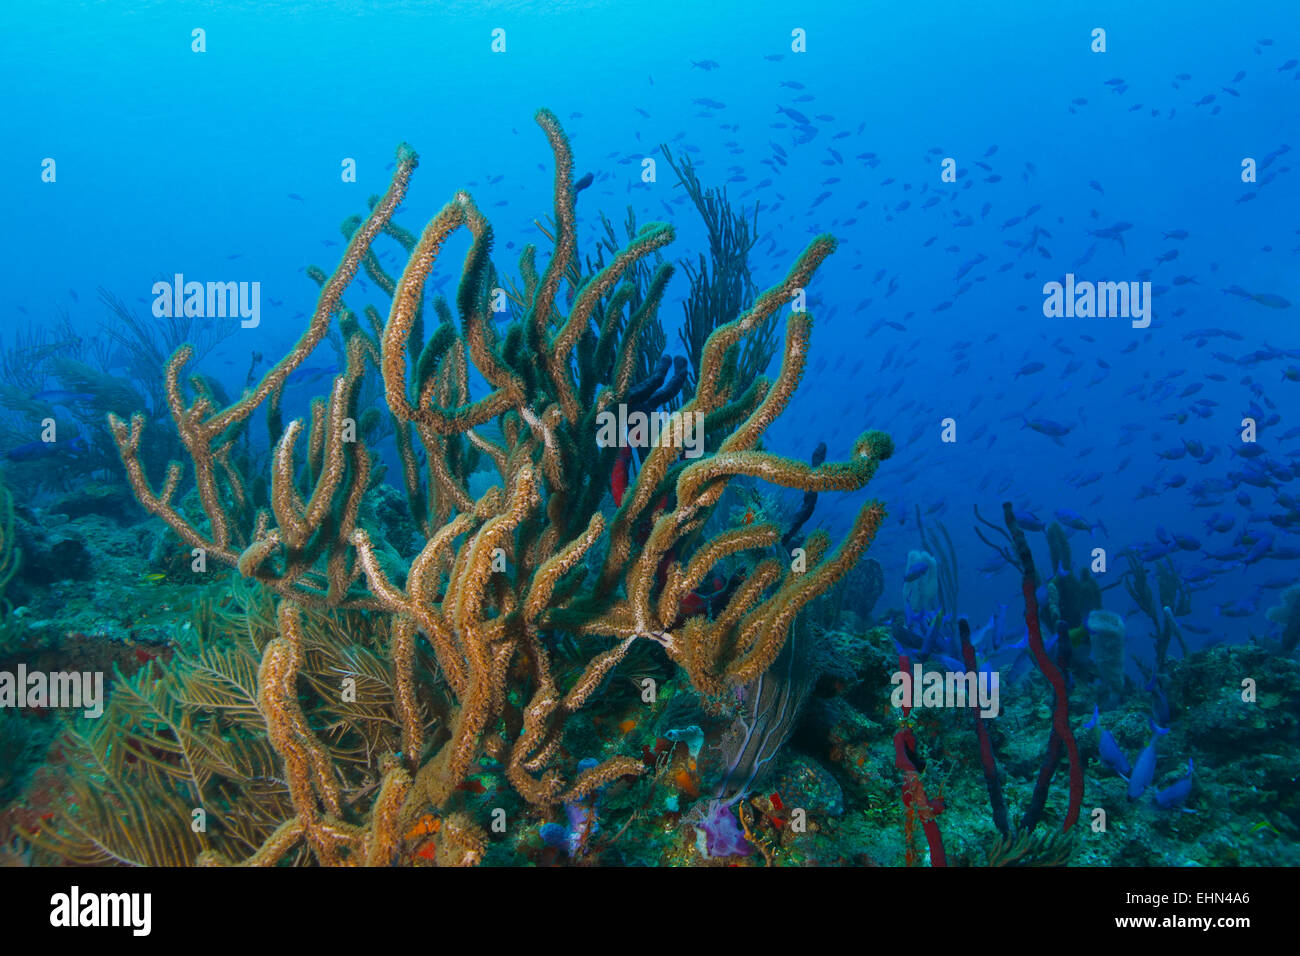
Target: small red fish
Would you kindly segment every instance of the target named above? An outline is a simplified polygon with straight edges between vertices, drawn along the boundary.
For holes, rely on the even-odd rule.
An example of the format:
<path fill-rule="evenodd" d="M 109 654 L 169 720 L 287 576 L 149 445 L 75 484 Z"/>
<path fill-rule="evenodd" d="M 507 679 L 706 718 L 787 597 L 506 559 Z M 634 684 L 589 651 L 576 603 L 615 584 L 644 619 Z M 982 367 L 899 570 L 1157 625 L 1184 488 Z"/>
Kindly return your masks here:
<path fill-rule="evenodd" d="M 702 613 L 708 608 L 708 603 L 706 599 L 701 597 L 694 592 L 690 592 L 681 599 L 681 612 L 684 617 L 691 617 Z"/>
<path fill-rule="evenodd" d="M 629 473 L 631 457 L 631 447 L 625 446 L 619 450 L 618 457 L 615 464 L 611 478 L 611 492 L 615 506 L 620 506 L 625 495 L 629 482 Z"/>
<path fill-rule="evenodd" d="M 681 612 L 684 617 L 688 617 L 703 613 L 709 609 L 712 598 L 722 591 L 726 584 L 726 580 L 719 574 L 715 573 L 701 587 L 698 591 L 688 592 L 681 601 Z"/>

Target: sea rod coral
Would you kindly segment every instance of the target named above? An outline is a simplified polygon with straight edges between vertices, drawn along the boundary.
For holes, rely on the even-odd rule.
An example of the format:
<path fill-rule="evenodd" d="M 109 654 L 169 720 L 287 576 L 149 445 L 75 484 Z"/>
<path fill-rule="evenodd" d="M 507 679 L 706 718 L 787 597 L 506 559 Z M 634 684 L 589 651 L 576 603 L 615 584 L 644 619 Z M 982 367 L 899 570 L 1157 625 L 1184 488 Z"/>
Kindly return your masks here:
<path fill-rule="evenodd" d="M 364 220 L 352 223 L 342 262 L 323 282 L 313 316 L 297 344 L 237 401 L 223 407 L 201 376 L 181 381 L 194 352 L 183 345 L 165 367 L 166 400 L 190 462 L 202 518 L 179 502 L 185 468 L 173 461 L 157 488 L 141 463 L 145 416 L 109 421 L 136 496 L 191 548 L 197 565 L 225 564 L 274 593 L 277 635 L 260 649 L 256 704 L 282 769 L 291 815 L 242 825 L 262 841 L 245 862 L 267 865 L 306 850 L 319 863 L 391 863 L 402 858 L 401 832 L 432 814 L 441 818 L 441 862 L 477 863 L 485 841 L 476 821 L 454 808 L 455 792 L 487 757 L 497 761 L 510 785 L 534 807 L 558 808 L 644 767 L 631 756 L 614 756 L 575 772 L 562 742 L 567 725 L 639 640 L 658 644 L 704 698 L 718 707 L 775 661 L 800 610 L 847 572 L 867 548 L 885 515 L 881 503 L 868 501 L 837 548 L 817 530 L 793 556 L 778 549 L 784 529 L 768 522 L 720 530 L 705 526 L 732 478 L 748 476 L 807 493 L 860 490 L 893 450 L 888 435 L 869 431 L 855 442 L 850 460 L 809 465 L 758 448 L 763 434 L 789 403 L 803 375 L 813 320 L 800 310 L 788 315 L 780 367 L 774 378 L 737 383 L 738 347 L 803 289 L 836 244 L 829 235 L 814 238 L 783 279 L 732 320 L 719 323 L 704 345 L 695 392 L 676 415 L 704 423 L 705 446 L 690 458 L 680 430 L 665 428 L 613 509 L 607 497 L 619 450 L 597 442 L 600 421 L 635 394 L 642 328 L 659 306 L 673 266 L 662 263 L 642 291 L 632 287 L 633 266 L 674 239 L 671 225 L 651 222 L 592 275 L 578 271 L 572 153 L 553 113 L 536 116 L 555 154 L 553 255 L 540 273 L 532 245 L 519 258 L 525 309 L 501 330 L 491 312 L 501 284 L 490 258 L 493 230 L 468 193 L 458 191 L 417 237 L 391 222 L 419 160 L 413 149 L 401 145 L 392 182 Z M 396 745 L 374 759 L 376 785 L 341 798 L 339 754 L 302 702 L 310 623 L 323 615 L 373 622 L 386 641 Z M 383 468 L 367 441 L 359 399 L 363 378 L 377 372 L 394 429 L 407 497 L 427 540 L 406 569 L 394 570 L 374 527 L 363 527 L 362 506 Z M 327 398 L 313 403 L 310 419 L 280 423 L 280 400 L 286 382 L 338 323 L 347 359 Z M 440 299 L 433 303 L 441 322 L 426 336 L 425 286 L 448 238 L 463 228 L 471 239 L 455 300 L 458 322 Z M 258 408 L 265 408 L 273 442 L 267 507 L 234 451 Z M 726 605 L 700 613 L 688 598 L 718 565 L 748 553 Z M 358 318 L 342 298 L 360 267 L 393 299 L 386 322 L 370 307 Z M 421 709 L 418 658 L 431 655 L 452 703 L 436 722 Z M 382 233 L 400 241 L 410 254 L 399 278 L 385 276 L 371 245 Z M 556 634 L 579 638 L 590 651 L 575 675 L 551 663 Z M 476 499 L 468 489 L 477 462 L 487 462 L 496 482 Z M 204 863 L 231 863 L 230 847 L 202 841 Z M 470 364 L 488 385 L 484 395 L 471 396 Z M 188 762 L 185 743 L 169 737 L 165 749 Z M 564 281 L 571 285 L 567 315 L 556 304 Z M 623 313 L 639 290 L 639 308 Z"/>

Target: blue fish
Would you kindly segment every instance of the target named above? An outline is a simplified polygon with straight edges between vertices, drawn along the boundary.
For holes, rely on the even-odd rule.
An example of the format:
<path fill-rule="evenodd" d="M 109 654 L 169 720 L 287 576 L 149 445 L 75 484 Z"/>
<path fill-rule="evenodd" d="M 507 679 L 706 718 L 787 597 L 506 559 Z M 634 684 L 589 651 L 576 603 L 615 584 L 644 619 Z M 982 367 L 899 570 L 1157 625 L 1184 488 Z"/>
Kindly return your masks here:
<path fill-rule="evenodd" d="M 1020 527 L 1027 531 L 1034 532 L 1043 531 L 1045 526 L 1042 521 L 1030 512 L 1026 510 L 1022 511 L 1015 511 L 1014 516 Z"/>
<path fill-rule="evenodd" d="M 1154 801 L 1159 808 L 1167 810 L 1174 809 L 1180 809 L 1189 796 L 1192 788 L 1193 781 L 1194 765 L 1193 761 L 1189 757 L 1187 775 L 1170 786 L 1157 792 L 1154 796 Z"/>
<path fill-rule="evenodd" d="M 1127 758 L 1109 731 L 1103 728 L 1100 733 L 1099 751 L 1102 761 L 1122 777 L 1129 777 L 1132 771 Z"/>
<path fill-rule="evenodd" d="M 85 451 L 88 447 L 84 439 L 77 437 L 65 443 L 36 441 L 20 445 L 5 452 L 5 457 L 9 460 L 19 462 L 36 461 L 62 454 L 69 454 L 76 455 Z"/>
<path fill-rule="evenodd" d="M 1128 785 L 1127 795 L 1130 800 L 1138 799 L 1144 794 L 1150 785 L 1153 778 L 1157 759 L 1156 743 L 1159 737 L 1168 733 L 1168 730 L 1157 727 L 1153 721 L 1149 721 L 1152 732 L 1152 738 L 1146 747 L 1142 750 L 1132 771 L 1128 778 Z"/>
<path fill-rule="evenodd" d="M 328 378 L 332 378 L 339 374 L 339 368 L 335 366 L 323 366 L 319 367 L 301 367 L 292 373 L 285 388 L 293 388 L 309 386 Z"/>
<path fill-rule="evenodd" d="M 1076 512 L 1070 509 L 1058 509 L 1055 513 L 1056 518 L 1064 526 L 1075 530 L 1091 532 L 1094 528 L 1100 528 L 1104 534 L 1109 534 L 1103 523 L 1099 520 L 1095 522 L 1090 522 Z"/>
<path fill-rule="evenodd" d="M 1045 419 L 1036 419 L 1030 420 L 1026 417 L 1022 416 L 1023 423 L 1022 428 L 1026 427 L 1045 435 L 1059 442 L 1059 438 L 1069 433 L 1073 426 L 1060 423 Z"/>
<path fill-rule="evenodd" d="M 1152 695 L 1152 701 L 1155 718 L 1163 724 L 1168 724 L 1171 718 L 1171 712 L 1168 700 L 1159 683 L 1158 675 L 1155 675 L 1146 688 Z"/>
<path fill-rule="evenodd" d="M 1093 727 L 1098 725 L 1099 721 L 1099 708 L 1097 704 L 1094 704 L 1094 710 L 1091 720 L 1082 726 L 1080 730 L 1089 730 Z"/>
<path fill-rule="evenodd" d="M 998 673 L 1000 681 L 1014 683 L 1030 669 L 1030 652 L 1027 635 L 1018 641 L 1004 644 L 989 654 L 979 665 L 980 673 Z"/>
<path fill-rule="evenodd" d="M 933 656 L 933 661 L 942 666 L 943 669 L 953 673 L 966 673 L 966 668 L 964 662 L 950 655 L 938 654 Z"/>
<path fill-rule="evenodd" d="M 918 560 L 908 567 L 905 573 L 904 582 L 909 583 L 916 580 L 925 574 L 929 569 L 930 565 L 925 560 Z"/>

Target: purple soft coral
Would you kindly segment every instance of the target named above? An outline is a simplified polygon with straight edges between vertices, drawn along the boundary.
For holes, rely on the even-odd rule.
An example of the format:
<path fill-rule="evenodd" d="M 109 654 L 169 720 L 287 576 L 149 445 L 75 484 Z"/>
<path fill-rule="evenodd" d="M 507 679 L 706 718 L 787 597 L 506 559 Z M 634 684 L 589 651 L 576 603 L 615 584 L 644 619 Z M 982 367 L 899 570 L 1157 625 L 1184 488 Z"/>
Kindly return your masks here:
<path fill-rule="evenodd" d="M 734 856 L 749 856 L 754 849 L 746 840 L 730 803 L 711 798 L 707 803 L 696 804 L 687 820 L 695 827 L 697 847 L 704 858 Z"/>

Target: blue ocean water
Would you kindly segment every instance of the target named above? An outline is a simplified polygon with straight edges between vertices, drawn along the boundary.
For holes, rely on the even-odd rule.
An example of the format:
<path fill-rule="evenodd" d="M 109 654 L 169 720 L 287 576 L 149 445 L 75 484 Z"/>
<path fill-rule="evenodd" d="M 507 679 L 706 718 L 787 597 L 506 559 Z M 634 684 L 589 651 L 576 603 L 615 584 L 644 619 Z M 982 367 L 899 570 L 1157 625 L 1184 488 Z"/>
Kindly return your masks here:
<path fill-rule="evenodd" d="M 1044 518 L 1068 508 L 1108 529 L 1075 536 L 1075 551 L 1158 546 L 1160 529 L 1196 539 L 1203 547 L 1173 552 L 1178 566 L 1208 571 L 1189 621 L 1213 641 L 1264 633 L 1275 582 L 1295 577 L 1296 528 L 1267 522 L 1287 510 L 1295 460 L 1296 313 L 1223 292 L 1230 287 L 1294 299 L 1300 197 L 1287 145 L 1297 114 L 1296 32 L 1279 5 L 1009 3 L 976 13 L 954 1 L 891 15 L 839 2 L 763 10 L 748 4 L 51 4 L 5 15 L 4 88 L 10 91 L 2 174 L 14 223 L 6 251 L 13 318 L 63 308 L 90 332 L 101 318 L 97 286 L 143 306 L 158 275 L 262 282 L 263 325 L 226 341 L 209 368 L 237 388 L 251 349 L 274 354 L 296 338 L 315 294 L 304 265 L 334 266 L 341 247 L 336 225 L 385 184 L 397 142 L 411 142 L 423 159 L 404 210 L 413 220 L 433 214 L 459 188 L 469 189 L 496 227 L 499 255 L 539 238 L 533 220 L 549 213 L 550 155 L 530 116 L 546 104 L 565 122 L 581 168 L 597 175 L 581 216 L 583 244 L 597 236 L 596 206 L 617 221 L 629 205 L 642 221 L 671 218 L 681 256 L 700 251 L 704 237 L 671 173 L 644 184 L 641 161 L 663 143 L 693 158 L 705 185 L 726 185 L 730 200 L 758 210 L 757 283 L 774 282 L 811 235 L 830 231 L 841 244 L 810 290 L 816 329 L 808 383 L 770 436 L 776 448 L 803 458 L 820 439 L 840 458 L 865 426 L 891 431 L 900 451 L 868 491 L 888 502 L 892 518 L 873 551 L 893 578 L 913 537 L 913 508 L 944 521 L 971 566 L 993 557 L 970 532 L 973 505 L 1010 500 Z M 1156 293 L 1149 329 L 1119 319 L 1043 317 L 1043 285 L 1075 271 L 1080 280 L 1151 281 Z M 1278 420 L 1260 424 L 1259 442 L 1279 469 L 1237 504 L 1241 421 L 1254 406 Z M 965 568 L 973 618 L 986 614 L 1015 581 L 1005 572 L 982 576 Z M 1244 549 L 1267 534 L 1286 557 L 1249 563 L 1205 555 Z M 818 520 L 841 529 L 862 495 L 824 502 Z M 1156 456 L 1189 440 L 1219 452 L 1208 464 Z M 464 243 L 450 247 L 434 284 L 454 282 Z M 1022 416 L 1068 426 L 1060 442 L 1022 426 Z M 686 283 L 679 271 L 662 312 L 671 329 Z M 1236 520 L 1223 534 L 1203 527 L 1216 512 Z M 1263 165 L 1254 184 L 1241 182 L 1245 157 Z M 40 181 L 43 158 L 57 160 L 57 184 Z M 341 182 L 342 158 L 356 159 L 357 182 Z M 960 178 L 943 184 L 941 160 L 952 157 Z M 192 29 L 206 30 L 206 53 L 191 52 Z M 806 30 L 807 52 L 792 52 L 791 30 Z M 1106 29 L 1106 52 L 1092 52 L 1091 30 Z M 1092 233 L 1128 221 L 1120 241 Z M 942 442 L 943 419 L 956 421 L 956 443 Z M 1232 492 L 1196 490 L 1204 481 L 1232 483 Z M 505 29 L 505 53 L 492 52 L 495 28 Z M 1215 327 L 1242 338 L 1197 337 Z"/>
<path fill-rule="evenodd" d="M 255 352 L 274 360 L 300 336 L 319 291 L 305 267 L 336 268 L 345 242 L 338 225 L 386 188 L 398 143 L 411 143 L 422 159 L 398 219 L 415 230 L 464 189 L 494 224 L 496 266 L 512 278 L 526 242 L 551 250 L 538 228 L 552 212 L 553 157 L 532 116 L 542 106 L 555 110 L 592 185 L 578 198 L 579 250 L 604 236 L 597 214 L 675 223 L 678 237 L 665 255 L 691 260 L 708 247 L 703 227 L 659 149 L 691 158 L 703 183 L 758 217 L 750 265 L 759 290 L 776 283 L 815 234 L 832 233 L 839 245 L 807 289 L 814 329 L 806 376 L 789 409 L 764 436 L 764 447 L 805 461 L 820 441 L 841 461 L 866 428 L 890 432 L 897 451 L 863 492 L 822 495 L 810 525 L 842 536 L 868 497 L 884 501 L 890 515 L 871 549 L 888 582 L 880 607 L 901 607 L 909 551 L 920 548 L 916 516 L 948 528 L 959 560 L 961 614 L 979 622 L 1003 606 L 1021 614 L 1019 575 L 976 535 L 975 509 L 998 523 L 1003 501 L 1046 524 L 1067 525 L 1076 567 L 1093 562 L 1108 608 L 1127 618 L 1137 661 L 1150 664 L 1146 619 L 1120 587 L 1131 551 L 1151 570 L 1167 559 L 1190 588 L 1190 605 L 1177 619 L 1189 649 L 1281 634 L 1268 615 L 1300 570 L 1300 193 L 1291 142 L 1300 116 L 1300 20 L 1292 3 L 1007 1 L 983 9 L 955 0 L 892 8 L 839 1 L 790 5 L 662 3 L 48 3 L 0 12 L 0 87 L 7 92 L 0 174 L 7 208 L 5 338 L 63 315 L 89 339 L 111 320 L 96 292 L 103 288 L 147 316 L 160 278 L 260 282 L 260 325 L 235 332 L 201 366 L 236 396 Z M 1045 315 L 1046 284 L 1080 282 L 1150 283 L 1147 318 Z M 430 289 L 453 295 L 469 242 L 462 233 L 444 246 Z M 660 309 L 673 353 L 689 281 L 679 269 Z M 388 301 L 373 291 L 348 294 L 351 307 Z"/>

